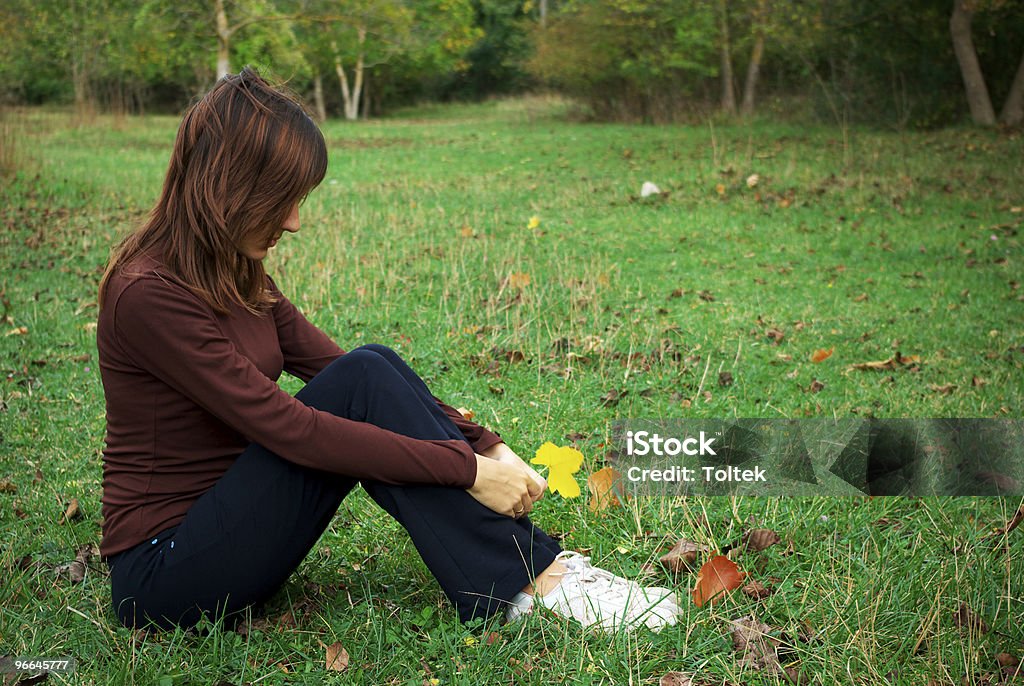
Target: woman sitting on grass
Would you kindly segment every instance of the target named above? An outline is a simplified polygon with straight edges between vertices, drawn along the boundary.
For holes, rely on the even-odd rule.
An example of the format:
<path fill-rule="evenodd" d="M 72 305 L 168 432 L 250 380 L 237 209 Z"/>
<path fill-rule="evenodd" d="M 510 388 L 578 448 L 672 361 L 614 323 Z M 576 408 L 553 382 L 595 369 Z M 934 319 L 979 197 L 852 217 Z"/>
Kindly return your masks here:
<path fill-rule="evenodd" d="M 327 150 L 321 133 L 296 100 L 247 69 L 222 79 L 183 117 L 161 195 L 147 222 L 114 250 L 101 283 L 97 342 L 107 410 L 101 554 L 110 566 L 113 608 L 123 625 L 193 628 L 206 613 L 234 628 L 247 607 L 259 607 L 285 582 L 321 536 L 344 498 L 357 483 L 408 531 L 421 556 L 464 621 L 505 611 L 510 620 L 528 612 L 535 602 L 582 623 L 606 628 L 673 625 L 678 609 L 668 590 L 644 588 L 591 566 L 587 557 L 565 551 L 526 517 L 547 484 L 495 434 L 469 421 L 433 396 L 422 380 L 390 348 L 369 344 L 346 353 L 302 316 L 265 272 L 262 260 L 284 234 L 299 231 L 299 204 L 326 174 Z M 308 383 L 294 398 L 277 386 L 282 369 Z"/>

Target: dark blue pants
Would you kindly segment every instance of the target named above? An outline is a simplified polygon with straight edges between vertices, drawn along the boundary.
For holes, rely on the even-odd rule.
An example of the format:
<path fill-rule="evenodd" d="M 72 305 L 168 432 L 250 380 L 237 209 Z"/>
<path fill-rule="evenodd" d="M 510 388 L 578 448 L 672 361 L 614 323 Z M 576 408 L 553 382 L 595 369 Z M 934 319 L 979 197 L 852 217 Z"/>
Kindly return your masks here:
<path fill-rule="evenodd" d="M 122 625 L 143 628 L 149 621 L 163 629 L 194 627 L 204 613 L 212 622 L 223 616 L 226 627 L 234 628 L 248 606 L 257 609 L 286 581 L 322 535 L 342 501 L 357 482 L 352 478 L 293 464 L 253 442 L 213 487 L 192 504 L 183 522 L 110 559 L 113 607 Z M 405 527 L 421 556 L 463 621 L 492 615 L 552 562 L 561 547 L 525 517 L 516 520 L 489 510 L 462 489 L 436 486 L 393 486 L 374 481 L 361 482 L 368 495 Z M 328 365 L 295 396 L 305 404 L 341 416 L 350 413 L 391 431 L 422 439 L 465 439 L 433 399 L 424 382 L 389 348 L 370 344 L 350 352 Z"/>

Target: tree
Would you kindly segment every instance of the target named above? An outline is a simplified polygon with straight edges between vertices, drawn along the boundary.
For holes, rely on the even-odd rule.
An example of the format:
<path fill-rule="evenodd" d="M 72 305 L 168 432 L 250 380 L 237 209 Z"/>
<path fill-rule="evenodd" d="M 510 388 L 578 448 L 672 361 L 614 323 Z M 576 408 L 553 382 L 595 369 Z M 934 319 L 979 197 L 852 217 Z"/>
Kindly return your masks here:
<path fill-rule="evenodd" d="M 1000 11 L 1013 12 L 1020 8 L 1011 0 L 955 0 L 949 23 L 952 42 L 959 66 L 972 119 L 977 125 L 992 126 L 996 123 L 995 112 L 972 36 L 972 22 L 977 12 L 985 12 L 993 15 Z M 1011 83 L 999 117 L 1000 122 L 1007 125 L 1016 125 L 1024 121 L 1024 56 L 1022 56 Z"/>
<path fill-rule="evenodd" d="M 996 123 L 995 115 L 973 42 L 971 31 L 971 25 L 974 12 L 974 4 L 969 0 L 954 0 L 952 13 L 950 19 L 950 31 L 954 48 L 964 83 L 968 103 L 973 121 L 980 125 L 991 126 Z"/>

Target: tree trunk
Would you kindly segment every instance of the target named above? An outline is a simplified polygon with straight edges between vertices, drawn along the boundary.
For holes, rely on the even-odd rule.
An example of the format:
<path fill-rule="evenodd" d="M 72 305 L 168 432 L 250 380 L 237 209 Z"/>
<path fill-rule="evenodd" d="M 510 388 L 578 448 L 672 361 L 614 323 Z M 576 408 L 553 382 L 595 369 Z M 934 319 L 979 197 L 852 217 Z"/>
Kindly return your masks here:
<path fill-rule="evenodd" d="M 979 125 L 992 126 L 996 124 L 995 116 L 991 101 L 977 57 L 971 34 L 971 24 L 973 13 L 965 7 L 965 0 L 954 0 L 954 6 L 950 21 L 950 28 L 953 46 L 960 67 L 973 122 Z"/>
<path fill-rule="evenodd" d="M 346 103 L 346 119 L 351 121 L 358 120 L 360 100 L 362 93 L 364 78 L 364 47 L 367 30 L 362 25 L 358 29 L 358 36 L 359 52 L 355 68 L 353 88 L 351 101 Z"/>
<path fill-rule="evenodd" d="M 218 43 L 217 56 L 217 76 L 218 80 L 230 73 L 229 49 L 231 33 L 228 23 L 223 0 L 215 0 L 215 8 L 216 30 Z"/>
<path fill-rule="evenodd" d="M 733 83 L 733 72 L 731 54 L 731 46 L 728 22 L 728 0 L 721 0 L 719 4 L 720 11 L 721 53 L 721 64 L 722 108 L 727 114 L 736 115 L 736 104 Z"/>
<path fill-rule="evenodd" d="M 1023 55 L 1010 90 L 1001 112 L 1000 117 L 1000 121 L 1004 124 L 1010 126 L 1015 126 L 1024 122 L 1024 57 Z"/>
<path fill-rule="evenodd" d="M 355 118 L 350 116 L 352 96 L 349 85 L 347 74 L 342 64 L 341 58 L 336 44 L 332 39 L 331 46 L 334 57 L 335 71 L 339 81 L 343 99 L 343 110 L 345 118 L 349 120 Z"/>
<path fill-rule="evenodd" d="M 548 0 L 539 0 L 539 22 L 541 29 L 546 28 L 546 24 L 548 11 Z"/>
<path fill-rule="evenodd" d="M 760 67 L 763 55 L 765 38 L 763 32 L 759 31 L 756 36 L 750 60 L 747 71 L 741 109 L 742 114 L 747 117 L 752 116 L 754 112 L 756 87 L 759 75 Z"/>
<path fill-rule="evenodd" d="M 314 74 L 314 102 L 315 110 L 318 120 L 322 123 L 326 121 L 327 117 L 323 91 L 322 77 L 318 68 Z"/>

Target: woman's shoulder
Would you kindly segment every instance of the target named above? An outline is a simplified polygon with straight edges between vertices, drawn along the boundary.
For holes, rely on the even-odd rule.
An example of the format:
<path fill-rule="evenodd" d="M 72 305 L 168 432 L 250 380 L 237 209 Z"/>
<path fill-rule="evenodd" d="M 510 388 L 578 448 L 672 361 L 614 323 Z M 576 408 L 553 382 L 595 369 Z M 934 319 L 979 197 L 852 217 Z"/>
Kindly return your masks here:
<path fill-rule="evenodd" d="M 184 283 L 169 270 L 161 257 L 155 253 L 145 252 L 133 257 L 118 267 L 110 276 L 106 300 L 115 307 L 131 302 L 132 308 L 137 309 L 153 306 L 158 306 L 169 297 L 190 297 L 198 301 Z"/>

